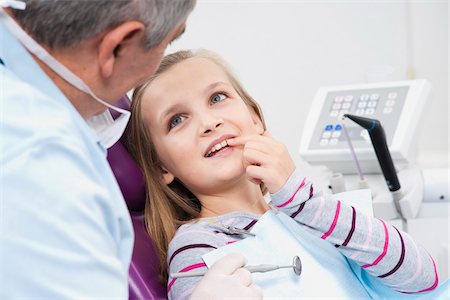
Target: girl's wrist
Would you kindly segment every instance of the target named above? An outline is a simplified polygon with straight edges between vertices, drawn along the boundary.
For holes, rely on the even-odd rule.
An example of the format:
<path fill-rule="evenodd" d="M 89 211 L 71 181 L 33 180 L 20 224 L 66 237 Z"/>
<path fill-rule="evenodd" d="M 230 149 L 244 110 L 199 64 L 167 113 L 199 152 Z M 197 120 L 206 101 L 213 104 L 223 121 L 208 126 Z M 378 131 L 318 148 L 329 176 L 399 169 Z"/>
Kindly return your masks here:
<path fill-rule="evenodd" d="M 299 188 L 303 181 L 304 185 L 306 181 L 306 177 L 301 174 L 297 167 L 289 177 L 286 182 L 279 191 L 269 194 L 273 205 L 278 206 L 278 207 L 295 195 Z"/>

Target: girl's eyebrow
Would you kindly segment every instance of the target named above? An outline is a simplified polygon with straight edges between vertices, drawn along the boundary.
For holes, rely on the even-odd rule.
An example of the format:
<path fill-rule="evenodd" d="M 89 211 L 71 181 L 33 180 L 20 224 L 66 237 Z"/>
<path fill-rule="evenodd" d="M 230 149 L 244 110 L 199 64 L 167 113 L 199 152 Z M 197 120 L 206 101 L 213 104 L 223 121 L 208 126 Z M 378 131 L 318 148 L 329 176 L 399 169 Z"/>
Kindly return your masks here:
<path fill-rule="evenodd" d="M 175 104 L 170 106 L 166 108 L 160 113 L 158 119 L 157 117 L 158 123 L 159 124 L 163 124 L 167 116 L 172 114 L 176 111 L 178 111 L 184 106 L 180 103 L 175 103 Z"/>
<path fill-rule="evenodd" d="M 227 83 L 222 81 L 218 81 L 213 83 L 212 83 L 208 85 L 205 89 L 205 94 L 209 92 L 209 91 L 214 89 L 218 86 L 227 85 L 225 86 L 229 86 L 231 85 Z"/>

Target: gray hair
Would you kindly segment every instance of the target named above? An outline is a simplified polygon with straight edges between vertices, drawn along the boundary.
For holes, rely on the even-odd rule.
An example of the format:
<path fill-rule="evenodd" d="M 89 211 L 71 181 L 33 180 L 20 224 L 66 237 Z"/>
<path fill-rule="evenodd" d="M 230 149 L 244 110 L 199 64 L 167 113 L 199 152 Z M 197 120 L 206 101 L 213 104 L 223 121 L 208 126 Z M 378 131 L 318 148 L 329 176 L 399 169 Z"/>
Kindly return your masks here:
<path fill-rule="evenodd" d="M 146 26 L 147 34 L 147 39 L 143 41 L 143 47 L 151 48 L 161 43 L 172 30 L 185 19 L 195 6 L 196 0 L 26 0 L 27 6 L 25 10 L 13 10 L 14 15 L 23 28 L 39 42 L 53 49 L 59 48 L 72 47 L 87 39 L 105 31 L 124 22 L 133 20 L 142 22 Z"/>

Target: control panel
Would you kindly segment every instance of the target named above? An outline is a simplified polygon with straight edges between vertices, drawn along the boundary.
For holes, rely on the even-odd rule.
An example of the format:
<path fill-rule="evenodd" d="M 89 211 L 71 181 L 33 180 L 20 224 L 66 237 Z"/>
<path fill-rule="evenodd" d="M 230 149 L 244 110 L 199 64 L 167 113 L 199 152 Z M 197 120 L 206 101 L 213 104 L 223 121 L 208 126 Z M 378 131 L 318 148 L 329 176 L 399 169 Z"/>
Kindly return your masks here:
<path fill-rule="evenodd" d="M 364 172 L 376 173 L 380 171 L 367 130 L 349 120 L 343 120 L 342 116 L 347 113 L 379 120 L 384 128 L 388 145 L 395 165 L 407 164 L 413 157 L 412 149 L 415 131 L 431 89 L 429 82 L 425 80 L 414 80 L 412 81 L 386 82 L 374 84 L 364 84 L 349 86 L 321 87 L 317 92 L 305 125 L 301 140 L 300 151 L 302 158 L 312 164 L 326 165 L 335 172 L 350 173 L 356 172 L 350 153 L 349 147 L 343 129 L 344 124 Z"/>

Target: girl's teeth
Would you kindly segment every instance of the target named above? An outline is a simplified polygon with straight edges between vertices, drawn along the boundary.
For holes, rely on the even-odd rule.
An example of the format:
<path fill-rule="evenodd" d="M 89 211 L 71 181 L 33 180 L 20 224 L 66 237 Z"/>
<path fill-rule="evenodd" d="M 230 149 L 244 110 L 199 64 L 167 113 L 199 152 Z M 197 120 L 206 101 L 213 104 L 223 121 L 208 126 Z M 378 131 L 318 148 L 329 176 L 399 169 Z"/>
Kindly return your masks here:
<path fill-rule="evenodd" d="M 208 156 L 212 153 L 217 151 L 227 146 L 228 146 L 227 140 L 222 141 L 221 143 L 217 144 L 211 148 L 210 152 L 206 155 Z"/>

